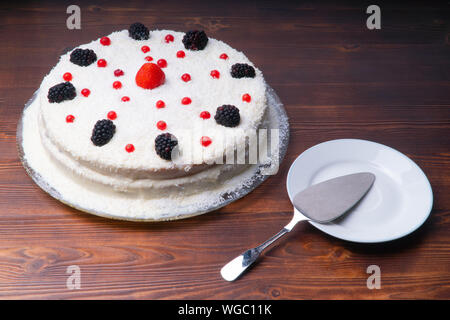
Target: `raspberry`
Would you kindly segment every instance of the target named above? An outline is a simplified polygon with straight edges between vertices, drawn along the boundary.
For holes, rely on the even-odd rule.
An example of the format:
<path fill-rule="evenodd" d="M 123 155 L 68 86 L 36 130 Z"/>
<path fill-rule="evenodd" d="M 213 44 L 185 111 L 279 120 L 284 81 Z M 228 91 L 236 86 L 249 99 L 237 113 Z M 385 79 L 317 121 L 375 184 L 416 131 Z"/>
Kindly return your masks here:
<path fill-rule="evenodd" d="M 141 23 L 138 22 L 136 23 L 131 24 L 128 30 L 129 31 L 129 35 L 132 39 L 139 40 L 148 40 L 149 38 L 149 31 L 147 27 Z"/>
<path fill-rule="evenodd" d="M 223 105 L 219 107 L 218 107 L 216 111 L 215 117 L 214 117 L 217 123 L 226 127 L 235 127 L 239 124 L 240 120 L 240 116 L 239 109 L 236 107 L 232 105 Z"/>
<path fill-rule="evenodd" d="M 165 75 L 163 71 L 162 71 L 160 67 L 153 63 L 145 63 L 140 69 L 136 75 L 135 80 L 137 85 L 142 88 L 147 89 L 153 89 L 163 84 L 165 80 Z"/>
<path fill-rule="evenodd" d="M 206 46 L 208 41 L 208 37 L 204 31 L 192 30 L 194 31 L 188 31 L 184 36 L 182 41 L 186 49 L 195 51 L 199 50 L 203 50 Z"/>
<path fill-rule="evenodd" d="M 92 132 L 91 140 L 95 146 L 102 146 L 108 143 L 112 138 L 114 136 L 116 127 L 112 121 L 107 119 L 103 119 L 96 122 Z"/>
<path fill-rule="evenodd" d="M 72 83 L 68 82 L 64 82 L 56 85 L 50 88 L 48 92 L 48 101 L 51 103 L 58 103 L 62 102 L 66 100 L 71 100 L 75 98 L 76 96 L 76 90 Z"/>
<path fill-rule="evenodd" d="M 231 76 L 234 78 L 244 78 L 242 77 L 250 78 L 254 78 L 256 74 L 255 73 L 255 69 L 251 66 L 247 64 L 244 64 L 238 63 L 231 66 Z"/>
<path fill-rule="evenodd" d="M 70 55 L 70 61 L 75 64 L 81 66 L 88 66 L 95 62 L 97 59 L 97 57 L 94 51 L 90 49 L 84 49 L 76 48 Z"/>
<path fill-rule="evenodd" d="M 163 159 L 168 160 L 172 160 L 172 152 L 174 149 L 178 144 L 176 137 L 169 133 L 165 133 L 158 135 L 155 139 L 155 150 L 158 155 Z"/>

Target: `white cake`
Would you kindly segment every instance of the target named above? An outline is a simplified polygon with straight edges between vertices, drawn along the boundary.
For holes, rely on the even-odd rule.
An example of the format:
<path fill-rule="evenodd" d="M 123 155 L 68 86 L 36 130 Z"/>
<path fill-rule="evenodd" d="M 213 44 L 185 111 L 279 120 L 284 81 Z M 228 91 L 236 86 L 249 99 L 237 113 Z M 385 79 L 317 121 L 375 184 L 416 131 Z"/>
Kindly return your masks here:
<path fill-rule="evenodd" d="M 139 189 L 182 188 L 190 184 L 195 191 L 195 185 L 204 185 L 240 171 L 242 166 L 221 164 L 225 153 L 246 143 L 246 137 L 253 131 L 261 126 L 267 106 L 266 97 L 266 85 L 261 71 L 254 67 L 244 54 L 217 40 L 209 38 L 204 50 L 187 50 L 182 41 L 184 33 L 168 30 L 150 30 L 148 40 L 136 40 L 131 38 L 128 30 L 123 30 L 76 48 L 94 50 L 97 60 L 88 66 L 81 66 L 70 61 L 71 52 L 63 55 L 58 63 L 44 79 L 40 87 L 39 130 L 43 146 L 53 158 L 80 177 L 124 191 Z M 142 88 L 136 80 L 136 75 L 143 65 L 151 62 L 159 66 L 165 77 L 163 83 L 152 89 Z M 164 159 L 155 151 L 155 138 L 162 133 L 169 133 L 177 139 L 179 154 L 175 159 Z M 115 126 L 114 134 L 106 143 L 100 146 L 93 143 L 92 137 L 95 124 L 102 119 L 109 119 Z M 223 105 L 232 105 L 239 109 L 240 122 L 232 127 L 221 125 L 215 119 L 217 108 Z M 69 79 L 75 90 L 77 96 L 61 101 L 50 101 L 49 89 Z M 231 77 L 231 67 L 236 63 L 251 65 L 255 71 L 255 77 Z M 192 101 L 188 105 L 181 102 L 186 96 Z M 209 112 L 210 118 L 206 117 L 204 112 Z M 123 97 L 128 97 L 129 101 L 123 101 Z M 83 89 L 90 90 L 87 95 Z"/>

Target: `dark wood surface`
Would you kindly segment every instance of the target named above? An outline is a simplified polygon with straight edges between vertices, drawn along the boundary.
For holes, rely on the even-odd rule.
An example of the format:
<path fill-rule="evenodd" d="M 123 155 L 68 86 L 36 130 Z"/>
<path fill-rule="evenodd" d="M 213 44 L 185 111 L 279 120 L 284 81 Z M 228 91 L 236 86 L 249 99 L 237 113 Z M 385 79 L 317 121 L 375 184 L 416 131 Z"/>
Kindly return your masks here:
<path fill-rule="evenodd" d="M 382 11 L 382 30 L 371 31 L 366 28 L 366 9 L 369 4 L 294 3 L 255 1 L 248 2 L 148 1 L 140 3 L 129 1 L 98 1 L 95 5 L 77 1 L 82 10 L 82 30 L 68 30 L 65 25 L 67 4 L 55 1 L 16 2 L 0 6 L 0 298 L 65 299 L 69 298 L 156 299 L 333 299 L 450 298 L 450 95 L 449 4 L 435 2 L 394 4 L 378 2 Z M 182 221 L 147 224 L 112 221 L 76 211 L 56 201 L 38 188 L 26 174 L 18 159 L 15 143 L 16 126 L 24 105 L 65 49 L 124 28 L 134 21 L 142 21 L 152 28 L 183 30 L 202 28 L 212 37 L 219 39 L 244 52 L 262 70 L 268 82 L 279 94 L 290 116 L 291 138 L 288 153 L 279 173 L 244 198 L 218 211 Z M 435 199 L 431 216 L 419 230 L 401 240 L 377 245 L 360 245 L 337 240 L 320 232 L 307 224 L 302 224 L 269 251 L 254 269 L 235 283 L 222 281 L 219 271 L 223 264 L 246 248 L 255 246 L 276 232 L 290 220 L 292 208 L 284 188 L 287 170 L 296 156 L 315 144 L 337 138 L 358 138 L 371 140 L 391 146 L 411 157 L 424 171 L 431 182 Z M 368 290 L 366 269 L 371 263 L 381 267 L 381 290 Z M 81 290 L 68 290 L 66 286 L 68 265 L 78 265 L 81 269 Z"/>

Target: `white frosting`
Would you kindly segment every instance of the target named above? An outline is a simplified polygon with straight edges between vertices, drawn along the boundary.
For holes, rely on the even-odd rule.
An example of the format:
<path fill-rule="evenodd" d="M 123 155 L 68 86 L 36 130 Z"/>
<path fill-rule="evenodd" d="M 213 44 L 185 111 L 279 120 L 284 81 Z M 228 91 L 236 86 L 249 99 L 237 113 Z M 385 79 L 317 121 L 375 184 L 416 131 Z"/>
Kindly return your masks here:
<path fill-rule="evenodd" d="M 64 152 L 58 149 L 46 135 L 43 134 L 41 129 L 41 141 L 42 145 L 51 158 L 70 171 L 81 178 L 107 186 L 111 187 L 115 190 L 119 191 L 136 192 L 145 190 L 147 197 L 161 196 L 161 189 L 164 189 L 165 195 L 169 192 L 176 193 L 191 194 L 196 192 L 199 187 L 205 188 L 209 185 L 215 185 L 223 176 L 223 174 L 232 173 L 237 174 L 246 169 L 247 165 L 219 165 L 213 166 L 201 172 L 188 176 L 171 179 L 154 179 L 144 178 L 138 179 L 115 174 L 115 172 L 103 173 L 86 166 L 82 165 Z M 41 119 L 38 118 L 39 127 L 42 128 Z"/>
<path fill-rule="evenodd" d="M 99 68 L 96 62 L 85 68 L 70 62 L 70 52 L 60 57 L 60 61 L 44 79 L 40 89 L 41 134 L 45 147 L 61 161 L 84 177 L 96 175 L 92 168 L 111 173 L 107 182 L 103 177 L 95 180 L 113 186 L 114 173 L 127 172 L 134 178 L 133 170 L 149 172 L 174 168 L 190 169 L 192 162 L 191 154 L 203 156 L 200 162 L 210 163 L 222 158 L 225 150 L 244 143 L 247 131 L 259 127 L 266 108 L 266 87 L 261 71 L 256 68 L 256 77 L 236 79 L 230 76 L 231 66 L 236 63 L 252 63 L 242 54 L 221 41 L 210 38 L 205 49 L 201 51 L 190 51 L 185 49 L 182 43 L 184 33 L 166 30 L 151 31 L 149 40 L 137 41 L 130 38 L 126 29 L 109 35 L 112 45 L 104 46 L 97 40 L 77 48 L 94 50 L 98 58 L 107 60 L 106 68 Z M 145 56 L 152 56 L 155 62 L 163 57 L 169 65 L 163 69 L 166 79 L 164 84 L 152 90 L 143 89 L 136 85 L 135 78 L 137 72 L 146 61 Z M 177 166 L 174 162 L 161 159 L 154 150 L 154 138 L 162 132 L 170 132 L 176 136 L 182 153 Z M 94 146 L 90 139 L 94 125 L 99 119 L 106 119 L 109 111 L 117 112 L 116 133 L 109 143 L 102 147 Z M 76 89 L 77 95 L 75 99 L 58 103 L 49 103 L 47 97 L 49 88 L 64 81 L 62 75 L 69 71 L 73 77 L 71 81 Z M 216 108 L 224 104 L 234 105 L 240 109 L 241 121 L 238 127 L 227 128 L 217 124 L 214 119 Z M 213 142 L 207 148 L 200 145 L 201 136 L 209 136 Z M 167 130 L 157 130 L 156 123 L 161 120 L 167 122 Z M 201 111 L 209 111 L 212 118 L 205 120 L 199 117 Z M 183 73 L 189 73 L 192 80 L 186 83 L 180 79 Z M 192 99 L 191 105 L 181 105 L 181 99 L 186 96 Z M 157 100 L 164 100 L 166 107 L 158 110 L 155 106 Z M 217 69 L 220 73 L 220 79 L 213 79 L 209 73 Z M 251 95 L 251 103 L 243 102 L 241 96 L 246 93 Z M 163 38 L 168 34 L 174 35 L 174 42 L 166 43 Z M 131 153 L 125 151 L 126 144 L 133 144 L 136 150 Z M 120 81 L 123 87 L 117 90 L 112 87 L 113 81 Z M 185 58 L 177 58 L 175 53 L 182 49 L 186 54 Z M 80 94 L 85 87 L 92 92 L 87 98 Z M 124 70 L 124 76 L 116 77 L 113 72 L 117 69 Z M 68 114 L 76 116 L 72 124 L 65 121 Z M 143 45 L 149 46 L 151 50 L 145 54 L 140 50 Z M 223 52 L 229 56 L 227 60 L 218 58 Z M 129 102 L 120 101 L 123 96 L 131 97 Z M 126 184 L 121 176 L 118 180 Z M 171 184 L 178 184 L 177 178 Z"/>

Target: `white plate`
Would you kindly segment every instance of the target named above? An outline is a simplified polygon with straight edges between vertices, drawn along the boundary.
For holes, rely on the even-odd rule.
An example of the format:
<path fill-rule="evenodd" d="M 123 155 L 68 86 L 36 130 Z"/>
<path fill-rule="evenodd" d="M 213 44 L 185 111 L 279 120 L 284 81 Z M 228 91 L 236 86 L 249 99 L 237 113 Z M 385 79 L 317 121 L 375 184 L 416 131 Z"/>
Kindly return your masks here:
<path fill-rule="evenodd" d="M 381 144 L 364 140 L 352 139 L 340 139 L 321 143 L 303 152 L 293 163 L 288 173 L 287 182 L 287 189 L 291 202 L 295 194 L 309 186 L 338 176 L 365 171 L 374 173 L 376 177 L 374 184 L 369 192 L 351 212 L 333 223 L 325 224 L 310 222 L 314 226 L 324 232 L 337 238 L 354 242 L 370 243 L 383 242 L 400 238 L 412 232 L 421 226 L 429 215 L 432 208 L 433 196 L 429 181 L 421 169 L 409 158 L 396 150 Z"/>

